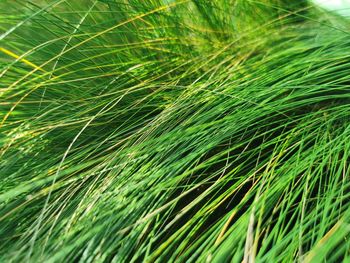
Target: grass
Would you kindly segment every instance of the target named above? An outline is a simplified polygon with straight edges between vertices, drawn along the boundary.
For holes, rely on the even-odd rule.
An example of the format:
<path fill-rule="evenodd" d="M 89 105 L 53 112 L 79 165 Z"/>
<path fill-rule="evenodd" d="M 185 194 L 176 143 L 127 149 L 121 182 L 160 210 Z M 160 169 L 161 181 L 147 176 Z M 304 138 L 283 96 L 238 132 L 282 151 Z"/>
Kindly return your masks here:
<path fill-rule="evenodd" d="M 4 1 L 0 2 L 1 49 L 0 128 L 0 262 L 317 262 L 349 261 L 350 209 L 349 195 L 350 117 L 350 59 L 349 21 L 304 1 L 268 0 L 216 0 L 70 1 Z"/>

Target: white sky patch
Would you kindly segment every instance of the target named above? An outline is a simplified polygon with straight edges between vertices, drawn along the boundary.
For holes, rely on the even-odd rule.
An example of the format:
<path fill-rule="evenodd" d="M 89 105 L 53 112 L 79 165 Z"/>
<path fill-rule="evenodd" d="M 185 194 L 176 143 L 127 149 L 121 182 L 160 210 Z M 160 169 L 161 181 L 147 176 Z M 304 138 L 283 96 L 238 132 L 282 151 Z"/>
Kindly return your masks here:
<path fill-rule="evenodd" d="M 350 0 L 313 0 L 313 2 L 323 8 L 327 9 L 331 11 L 334 11 L 342 15 L 346 16 L 350 16 Z"/>

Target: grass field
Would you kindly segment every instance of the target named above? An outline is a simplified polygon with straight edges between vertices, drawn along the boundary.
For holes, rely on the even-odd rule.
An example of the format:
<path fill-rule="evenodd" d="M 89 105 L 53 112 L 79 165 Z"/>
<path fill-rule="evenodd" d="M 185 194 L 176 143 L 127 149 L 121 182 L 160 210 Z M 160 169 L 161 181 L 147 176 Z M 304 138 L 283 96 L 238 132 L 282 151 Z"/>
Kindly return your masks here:
<path fill-rule="evenodd" d="M 350 262 L 350 21 L 335 12 L 323 9 L 307 1 L 273 0 L 28 0 L 0 0 L 0 262 L 315 262 Z"/>

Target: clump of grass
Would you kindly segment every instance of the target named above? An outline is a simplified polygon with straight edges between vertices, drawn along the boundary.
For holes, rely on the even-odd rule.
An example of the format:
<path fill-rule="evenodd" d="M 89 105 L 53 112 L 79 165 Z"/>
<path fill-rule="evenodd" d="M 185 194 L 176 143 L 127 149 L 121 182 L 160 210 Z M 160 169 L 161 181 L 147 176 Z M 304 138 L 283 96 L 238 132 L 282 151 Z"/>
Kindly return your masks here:
<path fill-rule="evenodd" d="M 19 262 L 243 262 L 337 261 L 349 259 L 350 206 L 349 197 L 350 116 L 349 59 L 349 21 L 316 8 L 306 1 L 262 0 L 207 1 L 203 0 L 77 1 L 56 0 L 52 1 L 1 2 L 1 25 L 0 154 L 0 260 Z"/>

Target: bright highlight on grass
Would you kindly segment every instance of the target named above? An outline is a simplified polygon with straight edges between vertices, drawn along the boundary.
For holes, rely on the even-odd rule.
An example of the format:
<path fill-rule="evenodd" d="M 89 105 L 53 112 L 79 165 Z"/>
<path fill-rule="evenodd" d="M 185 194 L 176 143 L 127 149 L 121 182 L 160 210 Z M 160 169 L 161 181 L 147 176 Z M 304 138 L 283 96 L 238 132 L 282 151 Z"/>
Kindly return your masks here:
<path fill-rule="evenodd" d="M 70 1 L 64 0 L 0 1 L 1 50 L 0 54 L 0 262 L 316 262 L 346 262 L 350 260 L 350 79 L 350 19 L 308 1 L 268 0 L 180 0 L 176 1 L 150 0 L 123 1 L 107 0 Z"/>

